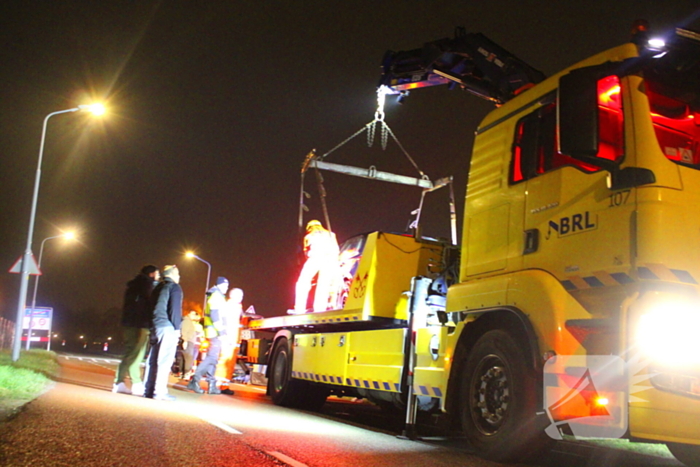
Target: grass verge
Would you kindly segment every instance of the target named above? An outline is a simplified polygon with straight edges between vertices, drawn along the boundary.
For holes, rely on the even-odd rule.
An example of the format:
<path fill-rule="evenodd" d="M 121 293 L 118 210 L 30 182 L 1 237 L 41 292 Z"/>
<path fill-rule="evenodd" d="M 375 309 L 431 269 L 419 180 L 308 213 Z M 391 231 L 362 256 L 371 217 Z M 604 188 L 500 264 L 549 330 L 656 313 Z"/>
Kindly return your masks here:
<path fill-rule="evenodd" d="M 2 350 L 0 354 L 0 422 L 12 415 L 21 406 L 46 391 L 52 385 L 52 379 L 58 375 L 59 368 L 55 353 L 43 350 L 36 350 L 22 351 L 17 362 L 11 362 L 11 354 L 9 350 Z"/>

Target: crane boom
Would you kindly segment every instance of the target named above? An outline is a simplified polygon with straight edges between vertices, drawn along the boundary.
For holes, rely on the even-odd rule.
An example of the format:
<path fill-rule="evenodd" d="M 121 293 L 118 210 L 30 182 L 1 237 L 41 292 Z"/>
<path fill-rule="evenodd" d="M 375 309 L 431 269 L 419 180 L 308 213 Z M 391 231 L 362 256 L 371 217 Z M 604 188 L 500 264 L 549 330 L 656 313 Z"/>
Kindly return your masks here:
<path fill-rule="evenodd" d="M 447 84 L 452 87 L 458 86 L 478 96 L 499 104 L 505 103 L 523 90 L 544 80 L 545 75 L 524 62 L 480 33 L 468 33 L 462 28 L 457 28 L 454 39 L 445 38 L 426 43 L 422 48 L 406 51 L 387 51 L 382 62 L 382 75 L 379 85 L 387 87 L 395 93 L 403 93 L 416 88 Z"/>

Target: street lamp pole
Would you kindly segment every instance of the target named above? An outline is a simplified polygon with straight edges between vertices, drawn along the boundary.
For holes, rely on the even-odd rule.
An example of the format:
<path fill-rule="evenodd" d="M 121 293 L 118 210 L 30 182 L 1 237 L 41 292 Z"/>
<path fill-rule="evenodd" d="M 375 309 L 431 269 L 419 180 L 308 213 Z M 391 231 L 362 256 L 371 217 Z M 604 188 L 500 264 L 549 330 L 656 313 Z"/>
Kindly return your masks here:
<path fill-rule="evenodd" d="M 203 313 L 206 306 L 206 293 L 208 292 L 209 288 L 210 281 L 211 265 L 210 263 L 191 252 L 189 252 L 185 255 L 188 257 L 194 258 L 206 264 L 208 268 L 207 273 L 207 279 L 204 298 L 205 297 L 202 311 Z"/>
<path fill-rule="evenodd" d="M 14 339 L 12 353 L 12 361 L 15 362 L 19 359 L 23 326 L 23 320 L 25 312 L 29 273 L 29 265 L 32 260 L 33 255 L 31 249 L 38 197 L 41 175 L 41 168 L 48 120 L 53 116 L 65 113 L 70 113 L 82 110 L 90 110 L 97 114 L 104 112 L 104 108 L 86 105 L 82 105 L 75 108 L 53 112 L 48 114 L 43 121 L 41 140 L 35 179 L 27 239 L 26 248 L 21 262 L 20 279 L 20 287 L 16 319 Z"/>
<path fill-rule="evenodd" d="M 26 350 L 30 349 L 33 321 L 33 316 L 36 305 L 36 299 L 40 275 L 36 275 L 35 277 L 31 308 L 30 310 L 29 323 L 27 334 Z M 40 251 L 37 265 L 39 269 L 41 268 L 44 246 L 46 241 L 58 238 L 65 238 L 67 239 L 72 237 L 72 233 L 68 232 L 63 234 L 49 237 L 44 239 L 41 243 Z M 49 332 L 49 341 L 47 350 L 50 350 L 51 336 Z"/>

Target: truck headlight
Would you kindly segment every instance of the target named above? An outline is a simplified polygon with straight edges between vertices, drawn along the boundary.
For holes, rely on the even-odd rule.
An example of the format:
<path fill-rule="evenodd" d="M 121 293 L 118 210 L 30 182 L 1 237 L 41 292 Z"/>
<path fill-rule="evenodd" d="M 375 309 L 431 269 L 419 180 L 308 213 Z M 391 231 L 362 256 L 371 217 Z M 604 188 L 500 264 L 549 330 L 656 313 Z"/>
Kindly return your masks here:
<path fill-rule="evenodd" d="M 654 363 L 664 366 L 680 367 L 700 364 L 700 307 L 696 304 L 687 301 L 667 302 L 660 301 L 652 304 L 638 319 L 636 330 L 636 342 L 640 351 Z"/>

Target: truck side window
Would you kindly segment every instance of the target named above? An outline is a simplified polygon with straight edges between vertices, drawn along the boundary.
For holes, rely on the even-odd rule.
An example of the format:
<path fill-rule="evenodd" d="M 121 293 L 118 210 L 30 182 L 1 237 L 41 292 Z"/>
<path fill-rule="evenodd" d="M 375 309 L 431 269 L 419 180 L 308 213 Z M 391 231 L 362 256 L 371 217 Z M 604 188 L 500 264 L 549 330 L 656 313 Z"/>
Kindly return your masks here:
<path fill-rule="evenodd" d="M 556 127 L 556 103 L 551 103 L 541 107 L 523 118 L 517 123 L 514 141 L 510 180 L 511 185 L 565 166 L 571 166 L 588 173 L 599 171 L 599 167 L 585 163 L 559 152 Z M 623 121 L 620 94 L 619 79 L 615 76 L 604 78 L 599 83 L 599 151 L 596 157 L 619 161 L 623 155 Z"/>
<path fill-rule="evenodd" d="M 700 169 L 700 125 L 699 114 L 684 102 L 665 95 L 655 89 L 654 83 L 647 83 L 647 95 L 649 99 L 654 130 L 661 149 L 667 158 L 672 161 L 684 165 Z"/>
<path fill-rule="evenodd" d="M 620 81 L 618 77 L 613 75 L 602 79 L 598 83 L 599 132 L 599 148 L 598 157 L 620 162 L 624 154 L 624 143 L 623 118 Z"/>
<path fill-rule="evenodd" d="M 516 128 L 516 135 L 513 150 L 513 158 L 511 166 L 511 183 L 515 183 L 532 178 L 537 175 L 537 159 L 536 155 L 538 151 L 539 139 L 540 116 L 539 112 L 535 112 L 520 120 Z"/>

